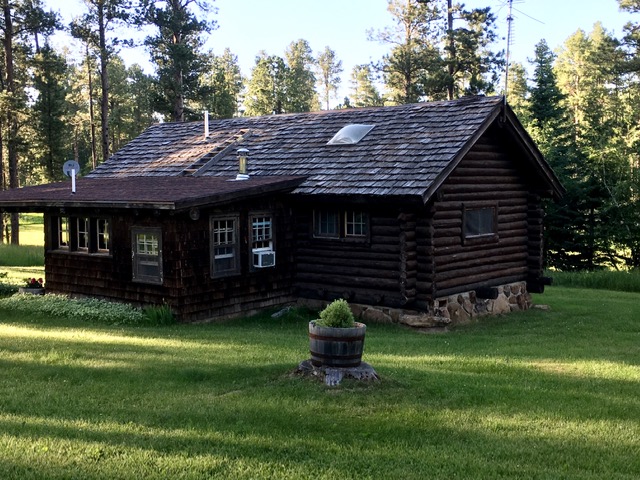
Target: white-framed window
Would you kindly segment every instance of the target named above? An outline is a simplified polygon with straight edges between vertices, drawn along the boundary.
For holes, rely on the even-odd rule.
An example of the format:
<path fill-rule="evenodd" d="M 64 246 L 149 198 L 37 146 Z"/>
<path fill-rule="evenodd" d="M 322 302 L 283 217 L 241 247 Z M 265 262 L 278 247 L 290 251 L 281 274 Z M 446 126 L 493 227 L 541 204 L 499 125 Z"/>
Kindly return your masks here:
<path fill-rule="evenodd" d="M 350 210 L 345 212 L 345 236 L 350 237 L 363 237 L 367 235 L 368 225 L 367 217 L 365 213 L 361 211 Z"/>
<path fill-rule="evenodd" d="M 90 226 L 89 217 L 78 217 L 76 219 L 77 229 L 76 227 L 77 250 L 85 252 L 89 252 Z"/>
<path fill-rule="evenodd" d="M 211 245 L 211 276 L 216 277 L 236 274 L 240 272 L 239 249 L 239 232 L 238 234 L 239 221 L 238 216 L 226 217 L 210 217 Z"/>
<path fill-rule="evenodd" d="M 273 217 L 269 214 L 254 214 L 249 216 L 249 222 L 251 235 L 250 252 L 250 270 L 261 269 L 267 267 L 275 267 L 274 230 Z"/>
<path fill-rule="evenodd" d="M 273 250 L 273 224 L 271 216 L 263 215 L 251 217 L 251 237 L 252 243 L 251 247 L 252 251 L 260 251 Z"/>
<path fill-rule="evenodd" d="M 133 281 L 144 283 L 157 284 L 163 284 L 162 259 L 162 241 L 160 228 L 140 227 L 132 227 L 132 250 L 133 270 L 132 275 Z"/>

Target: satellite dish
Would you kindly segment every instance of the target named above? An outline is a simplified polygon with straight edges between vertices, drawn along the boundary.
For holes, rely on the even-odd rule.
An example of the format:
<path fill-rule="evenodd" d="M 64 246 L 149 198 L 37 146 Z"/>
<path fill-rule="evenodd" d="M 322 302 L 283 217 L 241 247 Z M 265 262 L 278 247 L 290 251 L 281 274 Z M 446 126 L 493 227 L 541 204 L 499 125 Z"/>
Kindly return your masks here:
<path fill-rule="evenodd" d="M 63 168 L 63 172 L 66 176 L 71 177 L 72 175 L 72 171 L 75 171 L 76 176 L 80 171 L 80 167 L 79 163 L 73 160 L 69 160 L 64 163 Z"/>

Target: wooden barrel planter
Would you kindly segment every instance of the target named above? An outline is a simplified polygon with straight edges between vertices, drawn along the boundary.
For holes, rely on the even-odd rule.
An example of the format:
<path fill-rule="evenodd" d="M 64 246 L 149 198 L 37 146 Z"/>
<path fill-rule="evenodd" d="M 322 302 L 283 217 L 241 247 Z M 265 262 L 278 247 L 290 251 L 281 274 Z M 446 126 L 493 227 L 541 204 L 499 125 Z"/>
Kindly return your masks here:
<path fill-rule="evenodd" d="M 309 324 L 309 331 L 311 362 L 314 366 L 327 366 L 345 368 L 358 367 L 361 363 L 364 346 L 364 342 L 366 330 L 366 325 L 362 323 L 356 322 L 355 327 L 347 328 L 341 328 L 317 326 L 313 320 Z"/>
<path fill-rule="evenodd" d="M 42 287 L 38 288 L 38 287 L 34 288 L 30 287 L 19 287 L 18 292 L 22 294 L 40 295 L 44 295 L 46 290 Z"/>

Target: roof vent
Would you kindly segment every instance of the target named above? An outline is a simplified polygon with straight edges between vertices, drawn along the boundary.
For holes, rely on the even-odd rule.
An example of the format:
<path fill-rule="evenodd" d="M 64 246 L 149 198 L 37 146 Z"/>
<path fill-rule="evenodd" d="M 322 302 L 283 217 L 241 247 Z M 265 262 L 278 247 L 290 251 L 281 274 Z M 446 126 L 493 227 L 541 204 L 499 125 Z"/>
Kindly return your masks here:
<path fill-rule="evenodd" d="M 250 178 L 247 169 L 247 159 L 249 152 L 249 150 L 245 148 L 241 148 L 237 150 L 238 160 L 238 167 L 239 165 L 238 173 L 235 180 L 247 180 Z"/>
<path fill-rule="evenodd" d="M 355 124 L 351 124 L 344 127 L 334 135 L 332 139 L 326 144 L 330 145 L 343 145 L 356 144 L 374 128 L 374 125 Z"/>

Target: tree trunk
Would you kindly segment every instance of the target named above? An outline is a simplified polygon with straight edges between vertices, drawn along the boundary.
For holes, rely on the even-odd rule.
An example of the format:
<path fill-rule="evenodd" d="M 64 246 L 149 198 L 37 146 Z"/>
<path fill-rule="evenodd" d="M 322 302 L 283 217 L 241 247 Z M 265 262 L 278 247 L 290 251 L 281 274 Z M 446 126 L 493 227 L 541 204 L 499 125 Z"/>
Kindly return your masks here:
<path fill-rule="evenodd" d="M 107 66 L 108 64 L 108 54 L 106 44 L 106 30 L 104 14 L 105 14 L 105 5 L 100 3 L 97 10 L 98 15 L 100 52 L 101 84 L 102 89 L 101 102 L 102 142 L 102 160 L 106 161 L 109 156 L 109 87 Z"/>
<path fill-rule="evenodd" d="M 89 52 L 89 45 L 87 42 L 86 47 L 86 55 L 88 79 L 89 95 L 89 108 L 90 120 L 91 142 L 92 168 L 93 169 L 97 168 L 96 134 L 95 121 L 95 117 L 93 99 L 93 87 L 92 70 L 90 57 Z"/>
<path fill-rule="evenodd" d="M 5 71 L 6 79 L 6 90 L 9 96 L 11 102 L 15 91 L 14 78 L 13 45 L 13 22 L 11 6 L 8 0 L 3 0 L 4 27 Z M 6 118 L 7 124 L 7 145 L 9 176 L 9 188 L 19 188 L 17 143 L 18 127 L 14 109 L 10 102 Z M 19 244 L 19 217 L 17 213 L 11 213 L 11 244 Z"/>
<path fill-rule="evenodd" d="M 447 33 L 447 40 L 449 49 L 448 70 L 449 78 L 447 84 L 447 92 L 449 101 L 454 99 L 454 67 L 454 63 L 456 55 L 455 52 L 455 46 L 453 32 L 453 17 L 452 0 L 448 0 L 447 21 L 448 30 Z"/>

